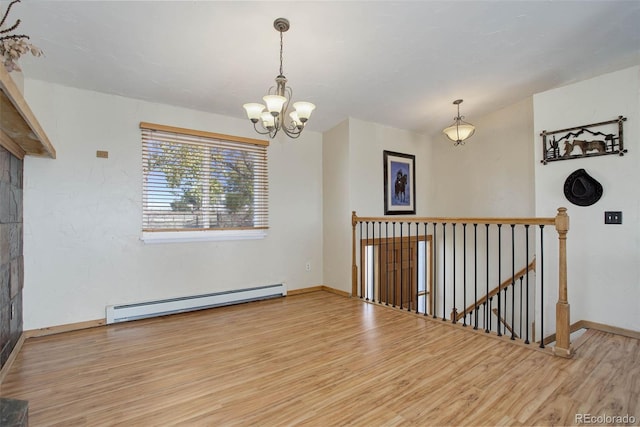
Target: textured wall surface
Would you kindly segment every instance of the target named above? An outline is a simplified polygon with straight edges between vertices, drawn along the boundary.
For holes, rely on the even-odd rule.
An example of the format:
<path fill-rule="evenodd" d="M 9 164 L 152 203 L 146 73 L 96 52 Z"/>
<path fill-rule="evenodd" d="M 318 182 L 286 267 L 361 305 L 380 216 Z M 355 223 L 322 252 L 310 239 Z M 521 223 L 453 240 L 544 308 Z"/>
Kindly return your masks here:
<path fill-rule="evenodd" d="M 278 135 L 268 148 L 269 188 L 269 229 L 265 239 L 145 244 L 140 240 L 143 201 L 140 121 L 253 138 L 257 136 L 248 120 L 224 116 L 66 87 L 41 81 L 25 79 L 25 94 L 30 107 L 54 144 L 59 155 L 56 160 L 28 155 L 24 161 L 24 253 L 26 274 L 23 295 L 24 330 L 28 330 L 105 318 L 106 305 L 148 301 L 239 289 L 284 282 L 290 290 L 322 285 L 322 134 L 311 131 L 294 140 Z M 96 150 L 109 151 L 108 159 L 96 157 Z"/>
<path fill-rule="evenodd" d="M 22 291 L 24 274 L 22 229 L 23 211 L 22 195 L 23 183 L 23 162 L 14 156 L 2 147 L 0 147 L 0 366 L 3 366 L 19 338 L 23 328 L 22 315 Z"/>
<path fill-rule="evenodd" d="M 571 306 L 571 324 L 582 319 L 640 332 L 640 225 L 640 155 L 640 66 L 636 66 L 534 95 L 534 121 L 536 214 L 542 216 L 560 206 L 567 207 L 570 220 L 570 228 L 567 238 L 567 254 L 568 300 Z M 629 152 L 622 157 L 615 155 L 578 158 L 550 163 L 546 165 L 540 163 L 542 156 L 540 133 L 544 130 L 551 131 L 616 119 L 620 115 L 627 118 L 623 125 L 624 147 Z M 591 206 L 575 206 L 564 195 L 563 186 L 568 176 L 582 167 L 604 187 L 601 199 Z M 618 225 L 604 225 L 604 211 L 623 211 L 623 223 Z M 551 264 L 545 271 L 545 281 L 557 276 L 557 267 Z M 545 319 L 545 325 L 553 325 L 555 314 L 549 313 L 551 319 Z M 545 290 L 545 295 L 552 299 L 557 296 Z"/>

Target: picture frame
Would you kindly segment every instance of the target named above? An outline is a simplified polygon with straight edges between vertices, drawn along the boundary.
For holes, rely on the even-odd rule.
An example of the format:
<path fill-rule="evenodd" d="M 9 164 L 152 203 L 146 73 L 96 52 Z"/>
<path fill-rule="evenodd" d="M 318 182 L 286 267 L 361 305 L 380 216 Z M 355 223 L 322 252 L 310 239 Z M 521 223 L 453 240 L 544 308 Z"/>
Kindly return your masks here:
<path fill-rule="evenodd" d="M 384 215 L 393 215 L 416 214 L 416 202 L 415 197 L 416 193 L 415 176 L 415 155 L 406 154 L 384 150 L 383 155 L 384 197 Z"/>

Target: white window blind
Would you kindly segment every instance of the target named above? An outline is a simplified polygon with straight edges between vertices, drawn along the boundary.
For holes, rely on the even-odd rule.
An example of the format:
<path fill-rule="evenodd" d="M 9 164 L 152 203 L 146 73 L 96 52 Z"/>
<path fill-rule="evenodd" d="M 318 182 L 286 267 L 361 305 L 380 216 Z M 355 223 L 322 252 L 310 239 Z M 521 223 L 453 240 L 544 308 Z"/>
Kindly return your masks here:
<path fill-rule="evenodd" d="M 142 134 L 143 184 L 143 232 L 169 232 L 219 230 L 259 230 L 268 228 L 268 200 L 267 141 L 218 134 L 141 122 L 140 126 Z"/>

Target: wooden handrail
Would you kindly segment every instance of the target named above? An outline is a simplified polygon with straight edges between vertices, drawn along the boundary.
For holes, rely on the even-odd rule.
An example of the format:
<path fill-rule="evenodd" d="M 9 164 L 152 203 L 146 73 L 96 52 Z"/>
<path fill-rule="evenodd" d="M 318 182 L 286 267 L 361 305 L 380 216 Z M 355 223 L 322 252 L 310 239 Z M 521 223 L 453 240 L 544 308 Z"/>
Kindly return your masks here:
<path fill-rule="evenodd" d="M 507 217 L 503 218 L 495 217 L 489 218 L 467 217 L 388 217 L 358 217 L 355 212 L 352 212 L 352 224 L 359 222 L 384 222 L 431 223 L 457 223 L 480 224 L 497 224 L 536 225 L 556 225 L 556 217 L 548 218 L 519 218 Z"/>
<path fill-rule="evenodd" d="M 529 265 L 516 272 L 514 276 L 506 279 L 502 283 L 491 290 L 488 295 L 483 296 L 474 303 L 470 305 L 462 312 L 458 312 L 456 316 L 456 321 L 462 319 L 465 315 L 476 307 L 485 303 L 489 297 L 490 299 L 497 294 L 501 290 L 510 285 L 512 280 L 515 278 L 519 278 L 526 275 L 529 271 L 534 270 L 535 272 L 535 267 L 536 263 L 534 258 Z"/>
<path fill-rule="evenodd" d="M 511 326 L 507 323 L 505 319 L 501 317 L 498 313 L 498 309 L 493 307 L 492 311 L 493 313 L 498 319 L 505 327 L 515 338 L 519 338 L 518 334 L 515 333 Z"/>

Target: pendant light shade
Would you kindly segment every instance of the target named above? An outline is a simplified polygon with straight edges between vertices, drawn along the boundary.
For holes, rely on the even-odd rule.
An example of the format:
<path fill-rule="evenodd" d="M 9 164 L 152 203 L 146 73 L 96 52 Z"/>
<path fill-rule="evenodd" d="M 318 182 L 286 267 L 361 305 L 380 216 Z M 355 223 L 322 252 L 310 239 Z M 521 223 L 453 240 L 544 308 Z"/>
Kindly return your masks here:
<path fill-rule="evenodd" d="M 312 112 L 315 108 L 314 104 L 307 102 L 297 102 L 293 104 L 293 105 L 300 120 L 300 122 L 305 123 L 310 117 Z"/>
<path fill-rule="evenodd" d="M 263 99 L 265 102 L 267 110 L 274 116 L 278 116 L 284 104 L 286 103 L 287 99 L 286 97 L 277 95 L 268 95 L 263 97 Z"/>
<path fill-rule="evenodd" d="M 245 108 L 248 117 L 253 123 L 257 123 L 260 118 L 262 113 L 265 108 L 265 106 L 261 104 L 255 103 L 247 103 L 242 106 Z"/>
<path fill-rule="evenodd" d="M 455 142 L 461 142 L 473 135 L 475 131 L 475 126 L 461 122 L 446 128 L 443 131 L 447 137 L 451 140 Z"/>
<path fill-rule="evenodd" d="M 444 129 L 443 132 L 447 137 L 449 139 L 454 142 L 454 146 L 464 144 L 464 141 L 470 137 L 475 133 L 475 127 L 471 124 L 462 120 L 465 117 L 460 115 L 460 105 L 463 101 L 462 99 L 458 99 L 452 103 L 457 106 L 458 110 L 458 114 L 454 119 L 454 123 L 450 126 Z"/>

